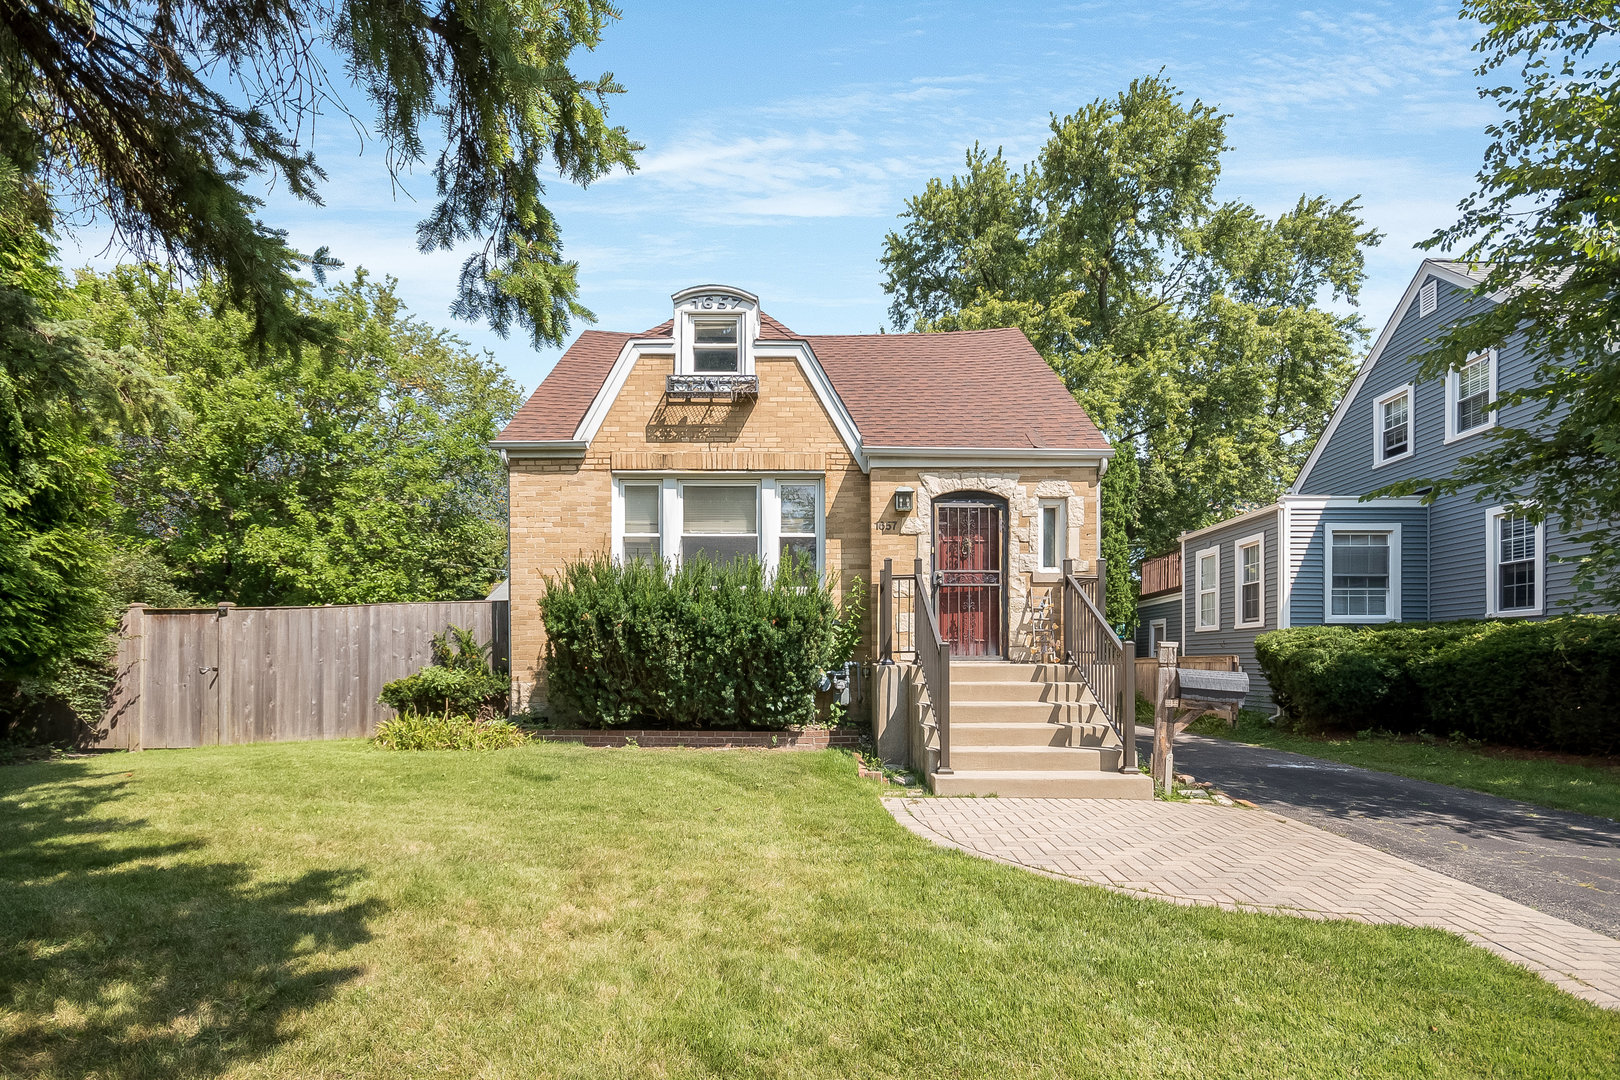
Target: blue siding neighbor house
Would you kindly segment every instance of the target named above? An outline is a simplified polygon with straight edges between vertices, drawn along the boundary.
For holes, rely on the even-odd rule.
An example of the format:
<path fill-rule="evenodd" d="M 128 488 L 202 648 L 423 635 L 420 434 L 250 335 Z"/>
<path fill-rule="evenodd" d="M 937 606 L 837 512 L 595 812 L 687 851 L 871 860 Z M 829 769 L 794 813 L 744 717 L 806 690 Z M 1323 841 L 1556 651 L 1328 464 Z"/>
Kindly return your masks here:
<path fill-rule="evenodd" d="M 1182 536 L 1183 649 L 1187 654 L 1237 653 L 1251 678 L 1251 703 L 1266 704 L 1270 694 L 1254 660 L 1253 643 L 1258 634 L 1288 626 L 1436 621 L 1473 618 L 1538 617 L 1557 612 L 1573 598 L 1571 563 L 1557 561 L 1579 550 L 1558 533 L 1556 518 L 1535 525 L 1482 502 L 1469 489 L 1425 505 L 1421 497 L 1363 498 L 1399 479 L 1445 477 L 1496 425 L 1530 426 L 1534 402 L 1497 410 L 1497 394 L 1528 384 L 1536 363 L 1518 338 L 1473 358 L 1441 379 L 1421 380 L 1418 359 L 1452 322 L 1495 301 L 1475 292 L 1483 271 L 1455 261 L 1425 260 L 1375 344 L 1294 483 L 1274 504 Z"/>

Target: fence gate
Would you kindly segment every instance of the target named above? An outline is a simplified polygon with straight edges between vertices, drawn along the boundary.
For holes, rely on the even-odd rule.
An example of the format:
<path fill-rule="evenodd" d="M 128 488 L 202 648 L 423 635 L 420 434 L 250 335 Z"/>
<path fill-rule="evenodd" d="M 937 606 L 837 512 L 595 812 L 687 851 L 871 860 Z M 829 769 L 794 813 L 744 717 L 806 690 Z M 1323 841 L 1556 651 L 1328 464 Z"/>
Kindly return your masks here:
<path fill-rule="evenodd" d="M 431 638 L 452 624 L 472 630 L 481 642 L 495 641 L 498 662 L 504 660 L 505 601 L 468 601 L 308 607 L 157 609 L 133 605 L 122 623 L 117 660 L 118 678 L 112 702 L 92 743 L 101 747 L 134 749 L 191 747 L 252 742 L 366 737 L 392 712 L 375 701 L 383 685 L 429 663 Z"/>

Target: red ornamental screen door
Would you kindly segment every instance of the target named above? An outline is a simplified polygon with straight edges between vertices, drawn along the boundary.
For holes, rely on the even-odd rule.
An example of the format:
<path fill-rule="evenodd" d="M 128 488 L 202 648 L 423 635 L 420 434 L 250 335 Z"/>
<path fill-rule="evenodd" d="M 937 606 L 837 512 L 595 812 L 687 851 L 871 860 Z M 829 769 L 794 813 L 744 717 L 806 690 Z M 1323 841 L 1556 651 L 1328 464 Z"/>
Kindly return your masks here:
<path fill-rule="evenodd" d="M 1004 594 L 1004 511 L 1000 506 L 980 502 L 934 503 L 935 535 L 936 599 L 942 634 L 951 644 L 952 655 L 968 657 L 999 657 L 1003 656 Z"/>

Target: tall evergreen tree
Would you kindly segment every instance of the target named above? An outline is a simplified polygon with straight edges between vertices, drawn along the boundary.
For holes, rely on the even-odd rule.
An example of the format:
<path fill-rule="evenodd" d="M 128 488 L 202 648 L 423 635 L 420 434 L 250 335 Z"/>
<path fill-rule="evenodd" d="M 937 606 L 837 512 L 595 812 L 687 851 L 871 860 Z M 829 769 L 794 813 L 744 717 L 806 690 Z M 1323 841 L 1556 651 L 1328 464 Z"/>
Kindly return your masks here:
<path fill-rule="evenodd" d="M 247 186 L 274 182 L 299 199 L 318 203 L 325 174 L 309 148 L 318 116 L 335 113 L 377 138 L 393 177 L 430 159 L 437 199 L 417 230 L 424 252 L 479 237 L 484 243 L 463 263 L 456 314 L 486 320 L 502 334 L 517 323 L 539 344 L 561 344 L 572 318 L 592 318 L 577 298 L 576 264 L 564 260 L 556 220 L 544 203 L 544 170 L 583 186 L 616 168 L 633 168 L 636 145 L 606 118 L 606 99 L 622 90 L 610 74 L 580 79 L 568 67 L 576 48 L 593 49 L 618 11 L 605 0 L 163 0 L 152 4 L 125 0 L 0 0 L 0 65 L 9 112 L 0 129 L 0 152 L 31 185 L 30 201 L 49 228 L 52 200 L 109 222 L 140 259 L 165 258 L 224 283 L 226 301 L 251 311 L 261 335 L 295 342 L 318 331 L 295 302 L 299 271 L 325 265 L 324 250 L 307 258 L 289 248 L 284 232 L 258 219 L 261 202 Z M 371 107 L 354 113 L 327 69 L 333 55 Z"/>

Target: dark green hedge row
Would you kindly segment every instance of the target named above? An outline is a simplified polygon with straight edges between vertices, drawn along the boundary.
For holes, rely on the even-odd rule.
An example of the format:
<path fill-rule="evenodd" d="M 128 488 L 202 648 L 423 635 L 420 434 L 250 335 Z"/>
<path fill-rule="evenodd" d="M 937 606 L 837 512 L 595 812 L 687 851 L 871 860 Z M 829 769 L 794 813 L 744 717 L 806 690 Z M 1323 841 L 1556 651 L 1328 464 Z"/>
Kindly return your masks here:
<path fill-rule="evenodd" d="M 1471 738 L 1530 748 L 1592 754 L 1620 754 L 1620 616 L 1569 616 L 1544 620 L 1415 624 L 1373 628 L 1298 627 L 1261 635 L 1256 642 L 1257 658 L 1277 701 L 1294 725 L 1304 728 L 1375 729 L 1448 735 L 1457 731 Z"/>
<path fill-rule="evenodd" d="M 594 560 L 568 565 L 539 600 L 547 637 L 545 664 L 549 703 L 555 719 L 587 727 L 774 729 L 815 720 L 815 693 L 822 671 L 838 663 L 838 611 L 831 586 L 805 565 L 790 566 L 771 576 L 753 559 L 720 566 L 699 559 L 674 570 L 662 562 Z"/>

